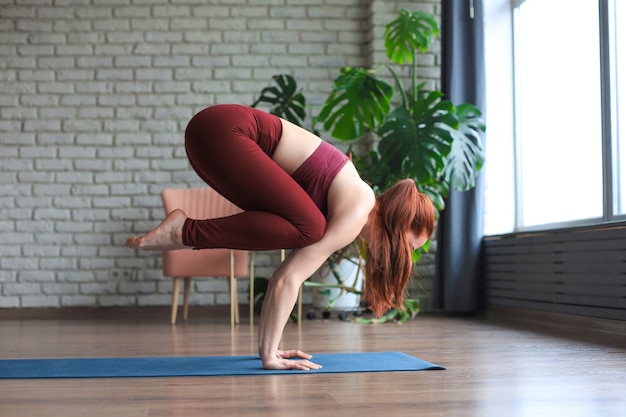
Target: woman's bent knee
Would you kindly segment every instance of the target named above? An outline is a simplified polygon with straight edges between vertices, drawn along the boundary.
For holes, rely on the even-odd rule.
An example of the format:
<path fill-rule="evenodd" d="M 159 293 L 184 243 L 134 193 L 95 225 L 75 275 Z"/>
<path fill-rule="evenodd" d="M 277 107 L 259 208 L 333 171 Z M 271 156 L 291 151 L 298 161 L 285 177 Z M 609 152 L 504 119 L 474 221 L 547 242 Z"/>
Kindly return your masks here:
<path fill-rule="evenodd" d="M 317 242 L 322 239 L 325 232 L 326 226 L 326 222 L 322 215 L 321 218 L 308 224 L 305 230 L 301 230 L 301 236 L 302 242 L 301 247 L 308 246 Z"/>

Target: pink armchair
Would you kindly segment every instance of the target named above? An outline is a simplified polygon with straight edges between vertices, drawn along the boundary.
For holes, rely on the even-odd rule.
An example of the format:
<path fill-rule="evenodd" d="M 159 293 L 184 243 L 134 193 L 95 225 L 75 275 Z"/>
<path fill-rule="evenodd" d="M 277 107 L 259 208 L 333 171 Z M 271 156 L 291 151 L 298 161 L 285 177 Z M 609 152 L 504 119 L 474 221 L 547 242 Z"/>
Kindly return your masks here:
<path fill-rule="evenodd" d="M 247 251 L 226 249 L 208 249 L 198 250 L 184 249 L 163 252 L 163 272 L 166 277 L 172 277 L 174 281 L 171 310 L 171 323 L 176 324 L 180 287 L 180 281 L 184 280 L 183 317 L 186 321 L 188 316 L 190 281 L 192 277 L 228 277 L 230 290 L 231 326 L 239 322 L 239 312 L 236 277 L 250 276 L 250 324 L 253 325 L 254 313 L 253 309 L 254 285 L 254 268 L 253 255 Z M 208 187 L 185 189 L 165 189 L 162 193 L 162 198 L 166 214 L 177 208 L 182 209 L 189 217 L 201 219 L 222 217 L 231 215 L 243 211 L 212 189 Z"/>
<path fill-rule="evenodd" d="M 184 249 L 163 252 L 163 272 L 166 277 L 172 277 L 174 281 L 171 310 L 171 324 L 176 323 L 180 289 L 180 281 L 184 280 L 183 309 L 183 319 L 187 321 L 190 285 L 193 277 L 229 277 L 231 317 L 231 327 L 239 322 L 239 313 L 236 278 L 249 276 L 249 285 L 250 325 L 254 324 L 254 252 L 226 249 L 206 249 L 200 250 Z M 199 219 L 223 217 L 238 213 L 242 210 L 226 199 L 210 187 L 179 189 L 168 188 L 162 191 L 162 198 L 166 214 L 177 208 L 181 209 L 190 217 Z M 297 323 L 299 327 L 302 322 L 302 287 L 300 287 L 297 303 Z M 280 253 L 282 262 L 286 256 L 284 248 Z"/>

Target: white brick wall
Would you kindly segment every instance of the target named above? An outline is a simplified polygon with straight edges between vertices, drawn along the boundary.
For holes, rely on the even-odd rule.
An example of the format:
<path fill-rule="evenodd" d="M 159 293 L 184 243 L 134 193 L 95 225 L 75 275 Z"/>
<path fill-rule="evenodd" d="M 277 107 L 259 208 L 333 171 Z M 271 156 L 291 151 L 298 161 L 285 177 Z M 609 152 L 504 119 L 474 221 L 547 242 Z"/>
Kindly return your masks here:
<path fill-rule="evenodd" d="M 210 5 L 198 0 L 138 0 L 133 2 L 104 0 L 29 0 L 0 0 L 0 308 L 140 305 L 168 305 L 172 283 L 162 277 L 159 254 L 137 254 L 122 245 L 130 234 L 145 232 L 156 225 L 163 215 L 159 193 L 167 186 L 197 186 L 202 184 L 188 164 L 182 146 L 185 124 L 198 110 L 216 103 L 250 104 L 275 73 L 292 73 L 300 83 L 315 113 L 342 66 L 385 62 L 380 35 L 397 8 L 420 8 L 438 14 L 439 1 L 345 0 L 213 0 Z M 226 283 L 196 279 L 192 302 L 198 304 L 228 303 Z M 275 252 L 257 254 L 258 276 L 269 276 L 279 259 Z M 437 83 L 439 59 L 436 54 L 424 57 L 424 72 Z M 240 281 L 241 301 L 245 303 L 247 282 Z"/>

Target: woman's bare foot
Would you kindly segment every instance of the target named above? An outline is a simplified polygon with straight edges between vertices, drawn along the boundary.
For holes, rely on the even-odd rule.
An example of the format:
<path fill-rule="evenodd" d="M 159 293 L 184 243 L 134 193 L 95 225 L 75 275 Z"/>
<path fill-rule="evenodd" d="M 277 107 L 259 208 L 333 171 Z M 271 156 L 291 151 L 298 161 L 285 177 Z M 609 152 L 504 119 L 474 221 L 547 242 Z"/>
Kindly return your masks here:
<path fill-rule="evenodd" d="M 188 248 L 182 242 L 182 228 L 187 217 L 185 213 L 180 209 L 176 209 L 167 215 L 167 216 L 156 228 L 142 236 L 135 236 L 127 239 L 125 245 L 131 248 L 141 250 L 145 250 L 164 251 Z"/>

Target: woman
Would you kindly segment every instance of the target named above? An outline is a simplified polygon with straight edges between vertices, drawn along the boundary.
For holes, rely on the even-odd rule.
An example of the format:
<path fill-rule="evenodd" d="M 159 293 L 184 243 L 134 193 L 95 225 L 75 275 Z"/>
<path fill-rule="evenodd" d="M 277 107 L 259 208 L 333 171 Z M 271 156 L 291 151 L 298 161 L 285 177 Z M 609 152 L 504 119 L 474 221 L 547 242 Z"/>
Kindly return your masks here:
<path fill-rule="evenodd" d="M 402 297 L 411 269 L 411 250 L 422 246 L 432 233 L 434 226 L 434 211 L 429 199 L 418 192 L 412 179 L 401 181 L 376 199 L 372 189 L 360 177 L 353 165 L 344 154 L 308 131 L 278 117 L 253 108 L 236 105 L 216 105 L 202 111 L 191 119 L 185 133 L 185 144 L 190 164 L 204 181 L 245 212 L 220 219 L 190 220 L 180 209 L 170 213 L 160 225 L 145 235 L 128 238 L 126 245 L 139 250 L 171 250 L 185 248 L 227 248 L 249 250 L 293 249 L 271 277 L 260 319 L 259 338 L 259 352 L 265 369 L 320 369 L 319 365 L 310 361 L 311 356 L 298 350 L 284 351 L 278 350 L 282 333 L 303 282 L 317 270 L 330 255 L 360 237 L 368 243 L 364 297 L 376 315 L 380 315 L 388 308 L 402 305 Z"/>

